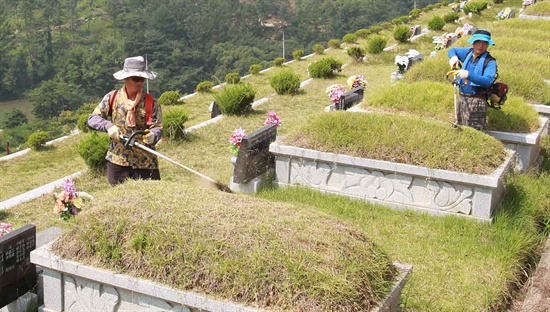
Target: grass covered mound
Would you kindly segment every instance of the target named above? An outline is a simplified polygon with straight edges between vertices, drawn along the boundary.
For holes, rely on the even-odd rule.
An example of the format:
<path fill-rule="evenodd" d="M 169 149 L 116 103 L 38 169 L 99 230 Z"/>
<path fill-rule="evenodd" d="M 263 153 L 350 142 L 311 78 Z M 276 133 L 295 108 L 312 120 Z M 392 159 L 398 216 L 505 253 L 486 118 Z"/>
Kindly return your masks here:
<path fill-rule="evenodd" d="M 144 181 L 129 181 L 123 185 L 113 188 L 93 202 L 93 206 L 79 216 L 74 227 L 66 232 L 53 246 L 53 252 L 62 257 L 165 284 L 177 288 L 206 294 L 247 305 L 278 310 L 309 311 L 366 310 L 381 302 L 390 290 L 397 272 L 387 255 L 371 242 L 360 228 L 323 213 L 296 207 L 291 204 L 271 202 L 263 199 L 234 195 L 203 188 L 188 188 L 179 183 Z"/>
<path fill-rule="evenodd" d="M 545 16 L 550 16 L 550 2 L 538 2 L 536 3 L 526 7 L 524 14 L 528 15 Z"/>
<path fill-rule="evenodd" d="M 449 123 L 422 120 L 412 117 L 370 113 L 335 112 L 328 114 L 320 114 L 312 117 L 308 123 L 298 130 L 294 131 L 281 140 L 283 144 L 326 152 L 387 161 L 475 174 L 489 174 L 501 165 L 506 157 L 507 153 L 503 144 L 498 140 L 472 128 L 462 127 L 458 131 Z"/>
<path fill-rule="evenodd" d="M 404 112 L 418 117 L 436 119 L 444 121 L 454 121 L 454 103 L 453 88 L 451 83 L 442 83 L 430 81 L 421 81 L 410 83 L 400 82 L 380 88 L 368 96 L 361 106 L 366 109 L 373 109 L 396 113 Z M 488 121 L 487 126 L 488 130 L 518 133 L 530 133 L 536 131 L 539 126 L 539 116 L 537 112 L 521 98 L 510 96 L 506 103 L 499 110 L 488 108 Z"/>

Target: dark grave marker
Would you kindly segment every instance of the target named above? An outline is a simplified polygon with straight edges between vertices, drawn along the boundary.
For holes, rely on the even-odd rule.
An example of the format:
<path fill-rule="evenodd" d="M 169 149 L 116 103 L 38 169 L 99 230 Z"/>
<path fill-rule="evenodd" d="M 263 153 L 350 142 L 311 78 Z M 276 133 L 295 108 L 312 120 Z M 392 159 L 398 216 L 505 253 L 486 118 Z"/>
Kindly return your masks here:
<path fill-rule="evenodd" d="M 274 124 L 270 124 L 246 136 L 242 139 L 241 144 L 235 165 L 233 180 L 236 183 L 247 183 L 253 179 L 266 172 L 269 168 L 274 166 L 274 159 L 273 155 L 269 153 L 269 144 L 275 141 L 277 133 L 277 126 Z"/>
<path fill-rule="evenodd" d="M 338 104 L 336 104 L 336 109 L 339 110 L 346 110 L 350 108 L 354 105 L 362 101 L 364 93 L 364 86 L 360 86 L 358 87 L 346 92 L 341 96 Z"/>
<path fill-rule="evenodd" d="M 217 116 L 222 114 L 221 110 L 219 106 L 216 101 L 212 101 L 214 102 L 211 102 L 211 118 L 213 118 L 217 117 Z"/>
<path fill-rule="evenodd" d="M 0 308 L 5 306 L 14 301 L 35 287 L 37 281 L 36 270 L 36 265 L 30 262 L 30 252 L 36 248 L 36 225 L 28 224 L 0 238 Z"/>

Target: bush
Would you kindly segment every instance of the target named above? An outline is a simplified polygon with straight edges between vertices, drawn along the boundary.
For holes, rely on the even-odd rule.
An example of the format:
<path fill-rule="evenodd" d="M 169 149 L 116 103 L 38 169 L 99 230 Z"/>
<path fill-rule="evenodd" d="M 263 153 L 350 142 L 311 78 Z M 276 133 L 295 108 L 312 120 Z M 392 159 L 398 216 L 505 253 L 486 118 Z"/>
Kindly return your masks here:
<path fill-rule="evenodd" d="M 383 22 L 378 25 L 380 26 L 382 30 L 389 30 L 393 29 L 394 25 L 393 25 L 389 22 Z"/>
<path fill-rule="evenodd" d="M 314 53 L 320 55 L 324 54 L 324 49 L 325 49 L 323 45 L 321 44 L 315 44 L 312 49 Z"/>
<path fill-rule="evenodd" d="M 368 37 L 371 33 L 372 32 L 368 29 L 360 29 L 355 32 L 358 38 L 364 39 Z"/>
<path fill-rule="evenodd" d="M 175 91 L 166 91 L 159 97 L 158 102 L 161 106 L 168 106 L 175 105 L 179 104 L 179 100 L 182 96 L 181 92 Z"/>
<path fill-rule="evenodd" d="M 174 140 L 183 139 L 185 136 L 185 130 L 184 126 L 185 122 L 187 122 L 189 118 L 187 113 L 183 108 L 173 109 L 167 110 L 163 117 L 164 132 L 169 139 Z"/>
<path fill-rule="evenodd" d="M 275 89 L 276 93 L 281 95 L 284 94 L 294 94 L 298 92 L 300 87 L 300 77 L 289 70 L 284 70 L 274 75 L 270 79 L 270 85 Z"/>
<path fill-rule="evenodd" d="M 252 75 L 256 75 L 260 73 L 260 72 L 263 68 L 264 67 L 260 64 L 254 64 L 250 66 L 249 70 Z"/>
<path fill-rule="evenodd" d="M 235 72 L 229 72 L 225 77 L 225 81 L 229 84 L 237 84 L 239 83 L 241 78 L 240 77 L 239 73 Z"/>
<path fill-rule="evenodd" d="M 444 27 L 445 23 L 445 22 L 442 17 L 438 16 L 434 16 L 428 20 L 428 28 L 431 30 L 440 30 Z"/>
<path fill-rule="evenodd" d="M 333 76 L 335 72 L 341 71 L 342 63 L 338 61 L 331 57 L 327 57 L 315 62 L 311 63 L 308 68 L 309 75 L 313 78 L 329 78 Z"/>
<path fill-rule="evenodd" d="M 91 171 L 98 173 L 104 172 L 106 170 L 107 162 L 105 158 L 107 151 L 109 147 L 109 138 L 107 134 L 100 132 L 93 131 L 84 139 L 78 143 L 77 148 L 79 154 L 84 160 L 87 165 Z"/>
<path fill-rule="evenodd" d="M 199 83 L 196 87 L 196 91 L 200 93 L 203 93 L 210 92 L 214 86 L 213 82 L 207 80 Z"/>
<path fill-rule="evenodd" d="M 502 4 L 503 2 L 503 0 L 494 0 L 492 1 L 496 4 Z"/>
<path fill-rule="evenodd" d="M 341 43 L 339 39 L 330 39 L 328 42 L 328 46 L 331 48 L 335 49 L 339 49 L 341 45 Z"/>
<path fill-rule="evenodd" d="M 406 43 L 407 41 L 410 37 L 410 30 L 408 26 L 404 25 L 399 25 L 401 26 L 397 26 L 394 32 L 393 36 L 395 40 L 401 43 Z"/>
<path fill-rule="evenodd" d="M 214 94 L 214 98 L 221 110 L 223 115 L 238 115 L 246 113 L 251 111 L 256 92 L 250 84 L 237 84 L 233 85 L 229 85 L 221 91 Z"/>
<path fill-rule="evenodd" d="M 293 59 L 299 61 L 305 53 L 305 51 L 300 49 L 301 50 L 297 50 L 292 53 L 293 57 Z"/>
<path fill-rule="evenodd" d="M 86 133 L 88 132 L 90 128 L 88 126 L 87 122 L 89 115 L 80 115 L 80 116 L 77 121 L 77 129 L 81 132 Z"/>
<path fill-rule="evenodd" d="M 38 150 L 42 149 L 45 145 L 45 143 L 49 140 L 49 136 L 47 132 L 39 131 L 40 132 L 35 132 L 31 134 L 28 138 L 26 143 L 28 147 L 29 147 L 34 150 Z"/>
<path fill-rule="evenodd" d="M 282 67 L 284 62 L 285 62 L 285 58 L 281 57 L 278 57 L 274 59 L 273 64 L 274 66 L 278 67 Z"/>
<path fill-rule="evenodd" d="M 368 29 L 370 30 L 372 34 L 376 34 L 380 33 L 381 30 L 382 32 L 382 27 L 380 26 L 375 25 L 373 26 L 372 26 Z"/>
<path fill-rule="evenodd" d="M 417 8 L 414 9 L 409 12 L 409 16 L 411 16 L 411 18 L 415 19 L 419 17 L 421 12 L 421 10 Z"/>
<path fill-rule="evenodd" d="M 386 47 L 387 41 L 383 36 L 376 36 L 368 42 L 367 51 L 369 53 L 374 54 L 378 54 L 382 53 L 385 47 Z"/>
<path fill-rule="evenodd" d="M 464 13 L 467 14 L 471 12 L 477 14 L 478 14 L 483 10 L 487 8 L 487 2 L 469 2 L 465 4 L 463 8 Z"/>
<path fill-rule="evenodd" d="M 447 14 L 443 16 L 443 18 L 446 23 L 453 23 L 460 18 L 460 13 L 456 12 L 451 12 Z"/>
<path fill-rule="evenodd" d="M 349 44 L 356 43 L 357 41 L 357 35 L 349 33 L 349 34 L 344 35 L 343 40 L 345 43 Z"/>
<path fill-rule="evenodd" d="M 351 46 L 353 47 L 348 47 L 346 50 L 346 52 L 350 57 L 354 63 L 360 62 L 362 61 L 364 56 L 365 56 L 365 51 L 362 47 L 358 46 Z"/>

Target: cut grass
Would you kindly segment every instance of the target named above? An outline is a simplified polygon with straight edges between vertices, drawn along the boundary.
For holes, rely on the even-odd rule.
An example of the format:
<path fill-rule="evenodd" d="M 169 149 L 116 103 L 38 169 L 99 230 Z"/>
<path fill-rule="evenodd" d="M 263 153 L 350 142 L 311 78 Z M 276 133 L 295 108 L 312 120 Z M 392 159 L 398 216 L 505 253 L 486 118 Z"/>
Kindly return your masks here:
<path fill-rule="evenodd" d="M 336 311 L 367 310 L 380 303 L 390 289 L 397 271 L 383 251 L 369 241 L 362 231 L 348 223 L 314 210 L 242 196 L 237 196 L 211 190 L 182 188 L 179 183 L 130 181 L 112 190 L 110 195 L 97 200 L 53 246 L 53 250 L 62 257 L 167 284 L 176 288 L 220 296 L 226 299 L 258 307 L 289 311 Z M 144 187 L 149 192 L 144 195 Z"/>
<path fill-rule="evenodd" d="M 524 12 L 524 14 L 529 15 L 542 16 L 546 16 L 550 15 L 550 2 L 540 1 L 538 2 L 528 6 L 527 7 Z"/>
<path fill-rule="evenodd" d="M 501 142 L 478 131 L 465 127 L 458 131 L 447 124 L 391 115 L 371 113 L 363 114 L 344 112 L 333 112 L 335 113 L 313 116 L 304 126 L 282 139 L 282 143 L 303 148 L 353 156 L 421 166 L 436 169 L 440 169 L 477 174 L 489 174 L 502 164 L 507 154 L 505 148 Z"/>

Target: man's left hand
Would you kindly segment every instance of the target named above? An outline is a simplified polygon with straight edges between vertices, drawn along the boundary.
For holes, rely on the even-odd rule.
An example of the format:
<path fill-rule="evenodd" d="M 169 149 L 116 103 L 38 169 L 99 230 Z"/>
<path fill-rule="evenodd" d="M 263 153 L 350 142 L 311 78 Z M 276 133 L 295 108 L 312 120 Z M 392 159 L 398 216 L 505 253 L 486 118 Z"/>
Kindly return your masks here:
<path fill-rule="evenodd" d="M 457 76 L 462 79 L 467 79 L 469 75 L 468 71 L 462 69 L 457 71 Z"/>
<path fill-rule="evenodd" d="M 155 140 L 155 136 L 154 133 L 149 131 L 148 133 L 143 136 L 143 142 L 148 145 L 153 145 Z"/>

